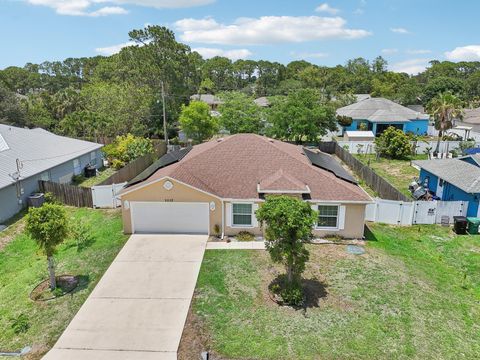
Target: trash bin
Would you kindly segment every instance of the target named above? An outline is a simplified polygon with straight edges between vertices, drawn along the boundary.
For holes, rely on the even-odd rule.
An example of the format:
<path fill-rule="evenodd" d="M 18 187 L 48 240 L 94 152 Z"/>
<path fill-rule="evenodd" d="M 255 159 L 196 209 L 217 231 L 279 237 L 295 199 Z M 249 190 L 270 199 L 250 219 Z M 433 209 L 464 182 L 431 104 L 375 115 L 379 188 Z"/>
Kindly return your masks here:
<path fill-rule="evenodd" d="M 467 218 L 468 224 L 468 233 L 472 235 L 477 234 L 479 233 L 480 219 L 480 218 L 474 217 L 469 217 Z"/>
<path fill-rule="evenodd" d="M 34 193 L 29 196 L 27 201 L 30 208 L 31 207 L 41 207 L 45 200 L 44 195 L 43 193 Z"/>
<path fill-rule="evenodd" d="M 459 234 L 466 234 L 467 228 L 467 218 L 464 216 L 454 216 L 454 229 L 455 233 Z"/>

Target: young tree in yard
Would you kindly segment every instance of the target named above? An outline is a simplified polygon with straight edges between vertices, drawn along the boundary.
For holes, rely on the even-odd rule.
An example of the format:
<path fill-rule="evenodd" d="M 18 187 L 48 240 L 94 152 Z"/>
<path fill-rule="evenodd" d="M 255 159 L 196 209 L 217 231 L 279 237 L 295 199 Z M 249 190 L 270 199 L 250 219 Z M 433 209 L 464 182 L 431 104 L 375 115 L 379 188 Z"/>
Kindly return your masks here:
<path fill-rule="evenodd" d="M 47 256 L 50 284 L 51 291 L 56 288 L 56 283 L 54 261 L 53 257 L 57 246 L 65 240 L 69 232 L 68 222 L 66 213 L 62 205 L 45 203 L 45 204 L 38 208 L 30 208 L 26 220 L 26 231 L 37 243 L 43 252 Z"/>
<path fill-rule="evenodd" d="M 262 127 L 262 118 L 264 113 L 263 109 L 254 103 L 253 98 L 241 92 L 236 91 L 221 94 L 220 96 L 224 103 L 219 108 L 219 112 L 221 113 L 220 122 L 222 126 L 232 134 L 239 133 L 261 133 Z"/>
<path fill-rule="evenodd" d="M 390 126 L 378 137 L 375 139 L 375 143 L 377 154 L 384 157 L 395 159 L 400 159 L 408 157 L 412 152 L 412 147 L 409 139 L 407 135 L 401 130 Z"/>
<path fill-rule="evenodd" d="M 299 301 L 298 296 L 292 296 L 292 294 L 298 293 L 302 294 L 300 281 L 301 275 L 305 268 L 305 264 L 309 257 L 308 251 L 305 247 L 305 243 L 309 241 L 312 237 L 312 229 L 317 220 L 317 214 L 311 207 L 309 203 L 305 202 L 293 197 L 287 196 L 269 196 L 261 207 L 256 212 L 256 217 L 262 224 L 266 224 L 266 247 L 273 261 L 284 265 L 286 269 L 286 284 L 285 288 L 281 294 L 284 300 L 288 302 L 289 298 L 294 303 Z"/>
<path fill-rule="evenodd" d="M 179 121 L 181 129 L 186 133 L 187 137 L 192 139 L 196 142 L 201 142 L 212 137 L 219 129 L 217 118 L 211 116 L 209 107 L 206 103 L 199 101 L 193 101 L 187 106 L 183 105 L 180 116 Z"/>
<path fill-rule="evenodd" d="M 284 101 L 274 103 L 269 114 L 269 120 L 272 124 L 271 135 L 278 138 L 300 142 L 305 141 L 316 141 L 321 136 L 325 135 L 328 130 L 333 131 L 337 130 L 337 125 L 334 108 L 321 102 L 321 96 L 318 91 L 311 89 L 302 89 L 289 94 Z"/>
<path fill-rule="evenodd" d="M 434 117 L 435 123 L 435 128 L 439 131 L 437 144 L 434 152 L 435 156 L 439 152 L 441 139 L 445 131 L 451 129 L 453 124 L 452 122 L 454 118 L 461 118 L 463 114 L 463 102 L 457 97 L 450 92 L 447 92 L 436 95 L 427 105 L 427 111 Z"/>

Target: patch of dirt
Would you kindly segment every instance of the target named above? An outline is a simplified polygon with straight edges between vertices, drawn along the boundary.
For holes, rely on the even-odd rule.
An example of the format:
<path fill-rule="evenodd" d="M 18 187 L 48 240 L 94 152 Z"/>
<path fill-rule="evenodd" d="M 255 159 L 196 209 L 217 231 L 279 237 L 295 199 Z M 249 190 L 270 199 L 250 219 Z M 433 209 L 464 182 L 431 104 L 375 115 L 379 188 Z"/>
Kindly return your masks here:
<path fill-rule="evenodd" d="M 190 304 L 190 306 L 177 354 L 177 360 L 202 360 L 201 353 L 205 351 L 209 351 L 209 360 L 230 360 L 226 358 L 221 357 L 211 352 L 208 344 L 211 343 L 207 330 L 203 324 L 202 320 L 196 315 L 194 313 Z"/>
<path fill-rule="evenodd" d="M 79 282 L 78 277 L 70 275 L 61 275 L 56 277 L 57 287 L 59 293 L 57 294 L 53 293 L 50 289 L 50 282 L 48 279 L 43 281 L 34 288 L 30 294 L 30 298 L 34 301 L 46 301 L 53 300 L 57 298 L 65 295 L 71 292 L 78 286 Z"/>
<path fill-rule="evenodd" d="M 17 224 L 12 225 L 1 233 L 0 234 L 0 251 L 2 251 L 4 247 L 14 239 L 17 235 L 23 231 L 25 227 L 25 223 L 22 221 Z"/>

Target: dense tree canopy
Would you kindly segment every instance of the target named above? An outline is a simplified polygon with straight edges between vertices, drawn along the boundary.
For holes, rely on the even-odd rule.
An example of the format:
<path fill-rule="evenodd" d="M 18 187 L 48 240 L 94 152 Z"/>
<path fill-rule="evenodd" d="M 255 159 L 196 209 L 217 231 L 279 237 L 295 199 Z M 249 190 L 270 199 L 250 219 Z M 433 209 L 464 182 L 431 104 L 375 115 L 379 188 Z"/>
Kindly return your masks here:
<path fill-rule="evenodd" d="M 177 41 L 172 31 L 162 26 L 148 26 L 143 29 L 132 30 L 128 35 L 132 45 L 111 56 L 97 56 L 89 58 L 69 58 L 62 61 L 47 61 L 40 64 L 27 63 L 24 67 L 11 66 L 0 71 L 0 122 L 22 126 L 40 126 L 54 132 L 93 139 L 97 136 L 113 137 L 128 133 L 151 137 L 163 137 L 162 85 L 165 93 L 167 129 L 170 137 L 176 136 L 177 126 L 182 106 L 188 104 L 190 96 L 195 93 L 225 93 L 233 91 L 246 114 L 255 109 L 245 102 L 246 96 L 253 98 L 264 96 L 287 96 L 287 103 L 304 90 L 309 95 L 301 101 L 306 107 L 298 120 L 292 118 L 291 130 L 274 115 L 278 137 L 292 138 L 291 132 L 311 138 L 322 133 L 317 124 L 311 130 L 305 122 L 305 116 L 313 115 L 314 110 L 311 94 L 318 94 L 324 115 L 315 114 L 316 118 L 328 119 L 327 103 L 333 108 L 350 103 L 351 94 L 366 93 L 391 99 L 404 105 L 417 104 L 426 105 L 440 93 L 451 92 L 468 106 L 476 106 L 480 100 L 480 62 L 455 62 L 433 60 L 426 70 L 415 76 L 389 71 L 387 61 L 380 56 L 372 60 L 356 58 L 334 67 L 319 66 L 304 60 L 296 60 L 286 65 L 266 60 L 231 60 L 224 57 L 204 58 L 188 46 Z M 232 124 L 231 111 L 222 123 L 232 132 L 259 131 L 257 112 L 252 112 L 251 123 L 247 124 L 235 109 L 239 124 Z M 322 129 L 328 129 L 329 125 L 322 121 Z M 288 116 L 295 116 L 294 111 L 290 111 Z"/>

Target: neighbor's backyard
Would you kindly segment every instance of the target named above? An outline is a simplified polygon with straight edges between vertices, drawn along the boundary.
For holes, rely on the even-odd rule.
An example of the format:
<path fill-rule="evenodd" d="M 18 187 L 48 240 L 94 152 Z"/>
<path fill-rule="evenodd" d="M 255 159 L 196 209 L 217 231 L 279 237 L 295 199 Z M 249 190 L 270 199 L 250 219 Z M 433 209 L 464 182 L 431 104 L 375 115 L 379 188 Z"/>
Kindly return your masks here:
<path fill-rule="evenodd" d="M 33 302 L 28 295 L 38 283 L 47 278 L 46 257 L 39 252 L 34 241 L 23 233 L 24 219 L 19 220 L 0 234 L 0 351 L 16 351 L 30 345 L 34 350 L 26 359 L 39 359 L 56 341 L 97 283 L 127 239 L 123 232 L 119 211 L 66 208 L 72 223 L 83 222 L 88 230 L 88 238 L 79 245 L 75 239 L 68 239 L 60 246 L 56 257 L 57 275 L 64 274 L 78 275 L 80 279 L 79 287 L 70 294 L 49 302 Z"/>
<path fill-rule="evenodd" d="M 394 159 L 380 158 L 376 159 L 376 155 L 367 154 L 357 155 L 354 156 L 363 163 L 367 165 L 372 169 L 380 176 L 386 180 L 398 190 L 406 196 L 411 197 L 411 194 L 408 188 L 409 184 L 413 181 L 414 178 L 418 178 L 419 174 L 419 171 L 411 165 L 411 161 L 416 160 L 426 160 L 428 155 L 418 155 L 414 156 L 410 159 L 400 160 Z"/>
<path fill-rule="evenodd" d="M 209 349 L 223 359 L 480 359 L 480 236 L 455 236 L 450 229 L 436 226 L 423 226 L 403 228 L 375 224 L 364 255 L 350 255 L 343 244 L 325 245 L 308 245 L 311 255 L 305 275 L 308 292 L 308 306 L 303 310 L 280 307 L 270 300 L 267 289 L 268 284 L 283 270 L 272 264 L 266 252 L 211 250 L 206 252 L 196 290 L 196 294 L 188 320 L 181 346 L 180 359 L 190 359 L 202 349 Z"/>

